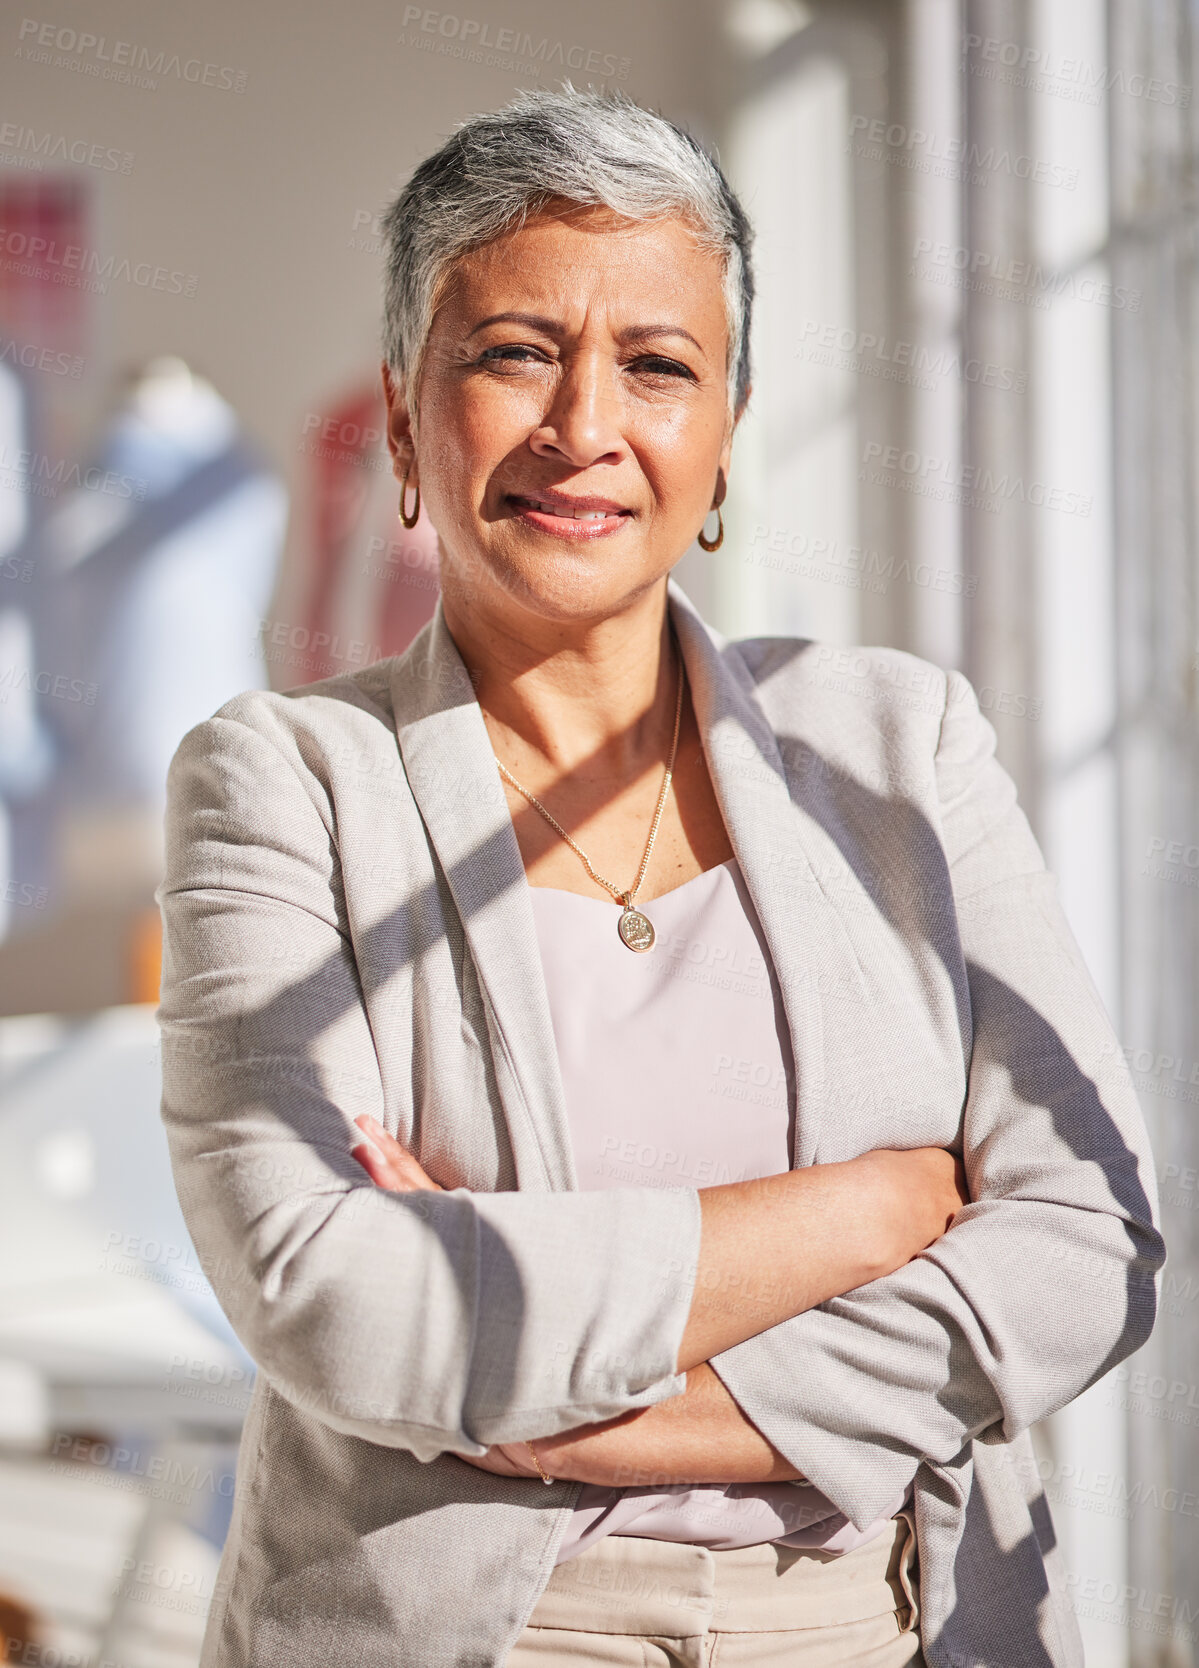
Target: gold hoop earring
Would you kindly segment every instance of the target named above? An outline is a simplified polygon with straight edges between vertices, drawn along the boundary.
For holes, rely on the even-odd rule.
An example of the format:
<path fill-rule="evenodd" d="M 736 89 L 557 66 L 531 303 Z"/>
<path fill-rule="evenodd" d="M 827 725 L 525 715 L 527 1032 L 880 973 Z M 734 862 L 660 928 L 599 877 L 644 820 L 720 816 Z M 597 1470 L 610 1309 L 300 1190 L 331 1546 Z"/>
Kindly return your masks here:
<path fill-rule="evenodd" d="M 401 486 L 401 496 L 399 508 L 399 517 L 404 527 L 408 529 L 414 528 L 419 518 L 421 505 L 419 483 L 416 485 L 414 507 L 410 517 L 405 511 L 405 503 L 409 470 L 405 470 Z"/>
<path fill-rule="evenodd" d="M 703 550 L 713 552 L 721 546 L 724 535 L 724 530 L 721 506 L 714 506 L 718 517 L 718 528 L 716 538 L 710 541 L 706 538 L 702 526 L 697 536 L 697 541 Z"/>

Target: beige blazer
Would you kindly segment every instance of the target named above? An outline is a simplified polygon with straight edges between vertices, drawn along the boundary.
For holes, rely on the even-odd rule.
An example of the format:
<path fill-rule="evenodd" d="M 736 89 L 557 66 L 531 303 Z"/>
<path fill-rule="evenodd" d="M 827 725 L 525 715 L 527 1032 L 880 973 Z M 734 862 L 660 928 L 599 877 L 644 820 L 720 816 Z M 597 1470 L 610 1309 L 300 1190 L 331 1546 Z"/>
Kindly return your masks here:
<path fill-rule="evenodd" d="M 545 1585 L 579 1484 L 497 1478 L 463 1462 L 490 1444 L 545 1436 L 680 1394 L 686 1381 L 673 1370 L 697 1271 L 700 1211 L 692 1188 L 579 1191 L 528 887 L 486 727 L 440 606 L 406 654 L 286 693 L 243 693 L 185 736 L 170 767 L 163 908 L 163 1111 L 179 1193 L 204 1268 L 260 1371 L 241 1449 L 235 1509 L 203 1655 L 204 1668 L 488 1668 L 502 1663 Z M 907 654 L 778 637 L 731 642 L 707 625 L 672 578 L 667 589 L 718 800 L 778 972 L 798 1072 L 795 1166 L 841 1160 L 878 1146 L 963 1145 L 972 1201 L 946 1236 L 903 1268 L 726 1351 L 713 1364 L 750 1419 L 860 1527 L 915 1478 L 925 1656 L 931 1668 L 1082 1668 L 1082 1647 L 1027 1431 L 1138 1347 L 1150 1333 L 1164 1251 L 1147 1133 L 1121 1052 L 968 681 Z M 448 1191 L 396 1196 L 371 1187 L 349 1154 L 361 1112 L 377 1115 Z"/>

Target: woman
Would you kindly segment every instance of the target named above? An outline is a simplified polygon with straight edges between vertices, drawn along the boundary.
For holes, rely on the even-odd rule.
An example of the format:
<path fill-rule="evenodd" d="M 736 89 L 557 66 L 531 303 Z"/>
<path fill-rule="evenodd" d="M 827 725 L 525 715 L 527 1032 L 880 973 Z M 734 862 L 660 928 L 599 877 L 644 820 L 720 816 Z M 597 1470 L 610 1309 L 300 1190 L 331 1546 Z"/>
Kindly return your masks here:
<path fill-rule="evenodd" d="M 1027 1431 L 1146 1339 L 1163 1252 L 1147 1138 L 1121 1055 L 968 682 L 906 654 L 771 637 L 730 643 L 702 620 L 669 572 L 721 505 L 748 385 L 749 228 L 719 169 L 677 128 L 624 99 L 565 89 L 471 121 L 419 169 L 388 214 L 386 397 L 404 523 L 426 509 L 441 539 L 438 613 L 403 656 L 284 694 L 247 692 L 187 735 L 172 764 L 164 884 L 163 1105 L 180 1195 L 207 1274 L 261 1370 L 242 1445 L 235 1510 L 203 1662 L 214 1665 L 596 1663 L 1079 1665 L 1082 1653 Z"/>

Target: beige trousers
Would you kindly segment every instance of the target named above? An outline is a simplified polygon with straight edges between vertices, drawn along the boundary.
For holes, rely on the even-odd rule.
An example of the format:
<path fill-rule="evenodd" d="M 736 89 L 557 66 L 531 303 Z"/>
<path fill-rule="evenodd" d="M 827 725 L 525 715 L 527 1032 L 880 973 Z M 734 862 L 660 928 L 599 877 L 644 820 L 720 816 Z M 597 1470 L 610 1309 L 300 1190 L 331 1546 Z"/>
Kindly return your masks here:
<path fill-rule="evenodd" d="M 624 1668 L 902 1668 L 925 1668 L 919 1637 L 918 1563 L 914 1521 L 906 1510 L 894 1519 L 894 1528 L 848 1554 L 836 1555 L 769 1544 L 715 1551 L 690 1544 L 611 1535 L 556 1568 L 507 1660 L 508 1668 L 577 1668 L 584 1663 Z"/>

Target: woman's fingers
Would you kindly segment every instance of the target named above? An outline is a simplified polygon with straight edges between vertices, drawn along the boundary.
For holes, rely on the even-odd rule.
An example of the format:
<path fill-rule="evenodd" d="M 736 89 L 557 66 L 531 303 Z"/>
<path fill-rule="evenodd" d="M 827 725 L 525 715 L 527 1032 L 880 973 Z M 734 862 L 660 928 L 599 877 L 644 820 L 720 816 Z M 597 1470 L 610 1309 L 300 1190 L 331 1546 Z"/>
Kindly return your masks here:
<path fill-rule="evenodd" d="M 514 1477 L 535 1477 L 540 1475 L 523 1443 L 490 1446 L 485 1454 L 480 1456 L 458 1456 L 470 1464 L 496 1475 Z"/>
<path fill-rule="evenodd" d="M 352 1155 L 377 1186 L 389 1191 L 443 1191 L 441 1187 L 430 1178 L 417 1159 L 392 1136 L 372 1116 L 364 1115 L 355 1120 L 355 1124 L 368 1138 L 368 1143 L 357 1145 L 351 1149 Z"/>
<path fill-rule="evenodd" d="M 405 1187 L 402 1178 L 396 1175 L 389 1161 L 371 1145 L 364 1143 L 351 1148 L 351 1154 L 366 1172 L 372 1181 L 381 1188 L 391 1191 L 404 1191 Z"/>

